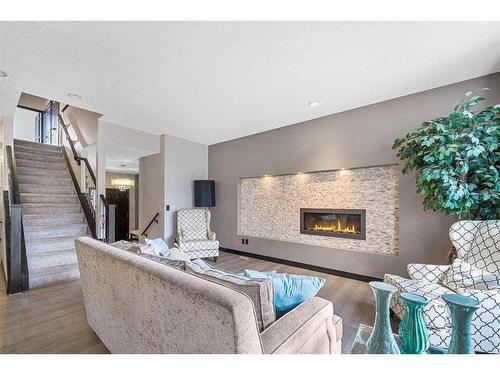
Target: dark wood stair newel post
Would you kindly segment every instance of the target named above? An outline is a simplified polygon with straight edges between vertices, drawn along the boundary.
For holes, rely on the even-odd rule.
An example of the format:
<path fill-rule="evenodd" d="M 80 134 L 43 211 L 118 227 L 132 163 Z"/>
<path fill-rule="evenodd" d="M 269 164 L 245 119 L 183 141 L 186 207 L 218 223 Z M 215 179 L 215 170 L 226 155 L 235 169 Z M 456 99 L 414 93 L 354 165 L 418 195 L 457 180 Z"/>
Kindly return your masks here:
<path fill-rule="evenodd" d="M 10 250 L 10 269 L 8 283 L 8 293 L 12 294 L 15 293 L 20 293 L 22 290 L 22 269 L 21 265 L 22 259 L 21 260 L 22 238 L 22 206 L 19 204 L 12 204 L 10 208 L 10 236 L 9 240 Z"/>

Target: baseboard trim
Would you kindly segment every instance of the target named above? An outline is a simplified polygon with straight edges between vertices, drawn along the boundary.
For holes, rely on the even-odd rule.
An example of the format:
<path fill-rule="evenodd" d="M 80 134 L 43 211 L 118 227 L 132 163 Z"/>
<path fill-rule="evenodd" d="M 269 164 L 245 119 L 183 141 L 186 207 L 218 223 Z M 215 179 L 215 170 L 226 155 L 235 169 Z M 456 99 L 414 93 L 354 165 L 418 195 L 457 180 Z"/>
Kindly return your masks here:
<path fill-rule="evenodd" d="M 226 252 L 234 254 L 258 259 L 277 263 L 306 269 L 314 271 L 333 275 L 367 282 L 374 281 L 382 281 L 382 279 L 374 277 L 352 273 L 333 269 L 299 262 L 258 254 L 227 248 L 221 247 L 220 250 Z"/>

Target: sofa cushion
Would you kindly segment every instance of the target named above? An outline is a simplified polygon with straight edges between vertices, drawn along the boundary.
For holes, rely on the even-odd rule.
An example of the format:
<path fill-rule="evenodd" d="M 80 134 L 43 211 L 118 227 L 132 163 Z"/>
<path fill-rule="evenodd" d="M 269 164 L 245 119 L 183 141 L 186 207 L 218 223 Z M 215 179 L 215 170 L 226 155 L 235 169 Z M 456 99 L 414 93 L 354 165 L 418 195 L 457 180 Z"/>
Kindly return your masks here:
<path fill-rule="evenodd" d="M 481 222 L 476 233 L 470 249 L 464 259 L 465 261 L 473 266 L 491 273 L 500 273 L 500 220 L 490 220 Z"/>
<path fill-rule="evenodd" d="M 200 258 L 192 262 L 186 263 L 186 271 L 209 281 L 220 283 L 234 290 L 240 291 L 248 296 L 252 300 L 255 310 L 257 323 L 260 333 L 264 330 L 276 320 L 273 297 L 273 288 L 271 279 L 253 279 L 221 270 L 213 267 L 209 265 Z"/>
<path fill-rule="evenodd" d="M 500 274 L 489 273 L 471 265 L 462 259 L 456 259 L 449 268 L 443 281 L 443 285 L 457 292 L 461 289 L 490 290 L 500 289 Z"/>
<path fill-rule="evenodd" d="M 206 229 L 202 228 L 190 228 L 192 229 L 188 229 L 182 230 L 182 237 L 183 241 L 200 240 L 207 240 L 207 233 Z"/>
<path fill-rule="evenodd" d="M 152 246 L 147 244 L 141 244 L 134 242 L 133 242 L 121 240 L 116 242 L 110 244 L 110 245 L 119 249 L 127 251 L 135 254 L 146 253 L 154 254 L 154 251 Z"/>
<path fill-rule="evenodd" d="M 172 260 L 168 258 L 160 256 L 148 254 L 146 253 L 140 253 L 139 256 L 156 262 L 159 263 L 172 267 L 182 270 L 186 270 L 186 261 L 176 260 Z"/>
<path fill-rule="evenodd" d="M 192 261 L 191 261 L 189 265 L 189 270 L 190 270 L 197 273 L 204 273 L 212 269 L 212 267 L 206 262 L 201 259 L 196 259 Z"/>
<path fill-rule="evenodd" d="M 166 256 L 167 258 L 171 260 L 184 261 L 190 261 L 190 258 L 188 254 L 187 254 L 183 251 L 177 248 L 171 248 Z"/>

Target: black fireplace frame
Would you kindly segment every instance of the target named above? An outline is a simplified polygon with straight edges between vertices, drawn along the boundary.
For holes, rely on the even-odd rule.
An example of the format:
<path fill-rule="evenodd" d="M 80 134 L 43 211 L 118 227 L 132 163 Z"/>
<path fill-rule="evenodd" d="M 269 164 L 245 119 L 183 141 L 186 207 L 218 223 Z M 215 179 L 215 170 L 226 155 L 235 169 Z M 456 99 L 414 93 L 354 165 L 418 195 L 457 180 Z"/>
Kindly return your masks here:
<path fill-rule="evenodd" d="M 334 209 L 304 208 L 300 208 L 300 233 L 313 235 L 333 237 L 347 238 L 351 239 L 366 240 L 366 209 Z M 359 234 L 336 233 L 330 232 L 322 232 L 304 229 L 304 213 L 337 214 L 353 214 L 360 215 L 360 229 L 361 233 Z"/>

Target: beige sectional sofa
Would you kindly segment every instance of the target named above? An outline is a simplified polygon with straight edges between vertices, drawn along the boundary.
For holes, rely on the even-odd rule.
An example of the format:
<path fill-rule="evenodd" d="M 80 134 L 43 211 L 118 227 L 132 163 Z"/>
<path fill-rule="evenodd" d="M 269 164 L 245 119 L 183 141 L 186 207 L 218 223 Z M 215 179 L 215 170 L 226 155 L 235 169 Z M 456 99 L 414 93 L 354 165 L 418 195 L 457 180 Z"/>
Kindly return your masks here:
<path fill-rule="evenodd" d="M 310 299 L 273 323 L 263 331 L 259 332 L 253 303 L 248 296 L 225 285 L 204 279 L 183 271 L 130 253 L 89 238 L 76 239 L 76 246 L 86 312 L 89 325 L 112 353 L 341 353 L 342 320 L 334 315 L 332 303 L 319 297 Z"/>

